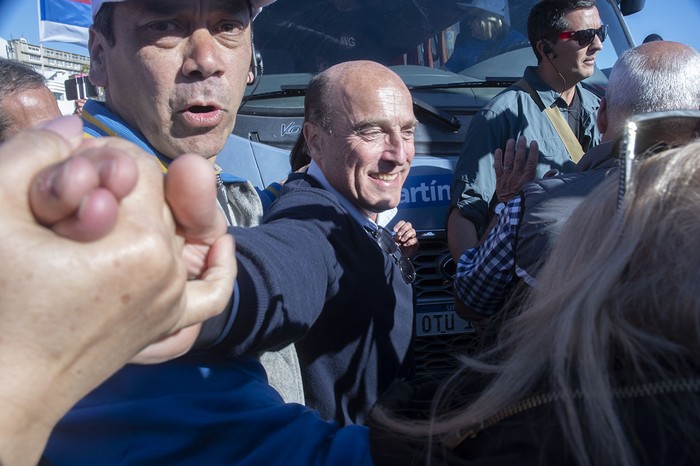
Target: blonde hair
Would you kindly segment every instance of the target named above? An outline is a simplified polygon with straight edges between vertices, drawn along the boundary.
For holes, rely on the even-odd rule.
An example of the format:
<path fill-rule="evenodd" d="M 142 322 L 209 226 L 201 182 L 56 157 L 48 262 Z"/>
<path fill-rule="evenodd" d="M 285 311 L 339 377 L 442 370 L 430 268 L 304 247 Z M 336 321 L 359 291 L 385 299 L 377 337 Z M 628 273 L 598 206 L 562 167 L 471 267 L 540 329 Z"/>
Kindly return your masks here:
<path fill-rule="evenodd" d="M 616 213 L 617 177 L 612 176 L 594 191 L 573 213 L 539 276 L 541 287 L 534 291 L 521 313 L 505 325 L 499 347 L 477 360 L 465 360 L 465 368 L 495 374 L 492 382 L 474 401 L 464 408 L 440 414 L 440 404 L 436 401 L 431 422 L 410 423 L 392 418 L 391 413 L 379 412 L 375 417 L 381 424 L 406 435 L 449 441 L 455 434 L 473 428 L 505 408 L 532 394 L 544 385 L 559 394 L 557 410 L 561 427 L 578 464 L 634 464 L 638 461 L 615 407 L 611 389 L 620 381 L 642 383 L 692 374 L 692 364 L 700 359 L 700 208 L 700 142 L 696 142 L 661 153 L 635 166 L 633 181 L 620 214 Z M 446 402 L 464 374 L 455 374 L 439 395 Z M 678 413 L 678 424 L 687 415 L 697 427 L 700 405 Z M 697 455 L 698 445 L 696 431 L 680 428 L 681 432 Z M 580 401 L 574 402 L 574 391 L 584 394 Z M 623 361 L 624 375 L 619 372 L 619 361 Z"/>

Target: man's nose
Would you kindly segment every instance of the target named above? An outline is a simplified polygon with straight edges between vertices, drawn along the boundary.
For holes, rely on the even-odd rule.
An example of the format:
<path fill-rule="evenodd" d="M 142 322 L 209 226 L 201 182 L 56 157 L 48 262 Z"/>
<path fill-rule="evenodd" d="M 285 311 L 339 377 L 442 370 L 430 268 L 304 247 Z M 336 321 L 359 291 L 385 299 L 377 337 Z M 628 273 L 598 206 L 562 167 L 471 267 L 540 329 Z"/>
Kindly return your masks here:
<path fill-rule="evenodd" d="M 600 39 L 600 37 L 596 34 L 593 41 L 589 47 L 596 51 L 599 51 L 603 49 L 603 43 Z"/>
<path fill-rule="evenodd" d="M 386 142 L 386 148 L 390 150 L 385 151 L 388 157 L 398 165 L 406 163 L 408 159 L 408 154 L 413 148 L 413 141 L 406 138 L 401 131 L 390 131 L 385 138 Z"/>
<path fill-rule="evenodd" d="M 184 57 L 182 71 L 185 76 L 192 77 L 206 78 L 212 76 L 223 74 L 223 67 L 222 58 L 223 48 L 207 29 L 202 28 L 196 30 L 190 35 L 188 39 Z"/>

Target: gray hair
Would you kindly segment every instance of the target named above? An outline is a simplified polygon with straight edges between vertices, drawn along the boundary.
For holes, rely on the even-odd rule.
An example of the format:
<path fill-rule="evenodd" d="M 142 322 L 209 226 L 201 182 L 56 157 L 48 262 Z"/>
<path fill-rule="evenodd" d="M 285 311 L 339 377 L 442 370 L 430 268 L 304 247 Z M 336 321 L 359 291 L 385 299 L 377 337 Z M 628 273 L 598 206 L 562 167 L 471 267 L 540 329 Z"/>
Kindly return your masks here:
<path fill-rule="evenodd" d="M 694 373 L 692 367 L 700 349 L 700 296 L 696 291 L 700 273 L 700 252 L 693 246 L 700 231 L 700 142 L 696 142 L 655 155 L 635 168 L 633 188 L 627 193 L 621 229 L 610 227 L 616 209 L 617 177 L 611 177 L 577 208 L 559 237 L 540 276 L 542 287 L 535 291 L 527 308 L 513 323 L 512 331 L 518 331 L 512 357 L 506 361 L 507 380 L 513 381 L 531 370 L 546 377 L 553 389 L 571 395 L 576 388 L 587 395 L 580 407 L 566 396 L 559 407 L 560 422 L 580 464 L 634 464 L 638 461 L 614 404 L 612 390 L 621 377 L 639 383 L 667 380 Z M 683 422 L 692 419 L 690 426 L 698 423 L 697 407 L 675 413 L 678 425 L 665 428 L 683 430 Z M 687 446 L 698 451 L 696 432 L 692 429 L 685 431 Z M 530 377 L 528 382 L 519 382 L 521 389 L 532 389 L 535 379 Z M 627 372 L 621 376 L 621 364 Z"/>
<path fill-rule="evenodd" d="M 465 368 L 495 374 L 491 384 L 463 409 L 440 411 L 437 402 L 430 421 L 406 423 L 383 409 L 376 412 L 378 422 L 404 435 L 450 441 L 453 433 L 471 430 L 504 409 L 544 388 L 561 396 L 555 403 L 559 423 L 577 464 L 637 464 L 636 443 L 628 435 L 615 405 L 612 387 L 631 381 L 635 384 L 664 381 L 697 373 L 696 363 L 700 348 L 700 249 L 696 248 L 700 231 L 700 139 L 689 144 L 662 152 L 640 163 L 634 172 L 635 182 L 626 199 L 621 229 L 610 227 L 616 211 L 617 177 L 609 177 L 575 210 L 555 244 L 551 256 L 538 277 L 541 286 L 535 289 L 519 315 L 505 323 L 498 347 L 476 360 L 464 359 Z M 673 424 L 662 427 L 679 435 L 694 458 L 700 453 L 696 427 L 700 422 L 700 404 L 671 407 L 649 401 L 649 410 L 672 409 Z M 447 406 L 451 391 L 465 376 L 457 373 L 439 395 Z M 576 391 L 585 394 L 578 402 L 573 395 Z"/>
<path fill-rule="evenodd" d="M 641 45 L 626 51 L 621 55 L 613 67 L 609 77 L 606 95 L 608 119 L 612 126 L 608 131 L 613 131 L 617 135 L 628 118 L 636 114 L 672 110 L 700 110 L 700 53 L 691 47 L 683 44 L 665 41 L 659 41 Z"/>
<path fill-rule="evenodd" d="M 332 97 L 333 81 L 328 73 L 323 72 L 316 75 L 310 80 L 305 98 L 304 105 L 305 110 L 304 121 L 316 124 L 328 131 L 331 131 Z"/>

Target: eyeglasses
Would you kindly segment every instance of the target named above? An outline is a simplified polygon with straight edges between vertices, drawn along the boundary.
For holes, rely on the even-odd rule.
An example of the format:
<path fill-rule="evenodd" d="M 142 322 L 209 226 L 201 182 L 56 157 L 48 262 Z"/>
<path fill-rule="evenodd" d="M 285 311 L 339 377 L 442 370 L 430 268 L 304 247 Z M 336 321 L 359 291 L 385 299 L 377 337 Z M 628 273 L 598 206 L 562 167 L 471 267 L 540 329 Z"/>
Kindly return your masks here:
<path fill-rule="evenodd" d="M 414 282 L 416 275 L 415 269 L 409 258 L 405 256 L 396 243 L 391 233 L 381 226 L 377 226 L 376 230 L 365 226 L 365 228 L 377 242 L 380 247 L 383 251 L 394 259 L 394 261 L 398 266 L 404 280 L 408 285 Z"/>
<path fill-rule="evenodd" d="M 578 41 L 579 46 L 586 47 L 593 43 L 596 35 L 598 36 L 601 42 L 604 42 L 607 36 L 608 26 L 606 25 L 601 25 L 601 27 L 597 29 L 589 29 L 559 33 L 559 39 L 568 39 L 570 38 Z"/>
<path fill-rule="evenodd" d="M 637 146 L 639 141 L 638 134 L 641 126 L 645 127 L 649 125 L 663 123 L 669 123 L 669 120 L 684 119 L 693 119 L 698 120 L 698 127 L 700 127 L 700 110 L 676 110 L 672 111 L 653 112 L 636 115 L 629 119 L 624 127 L 624 131 L 620 146 L 620 156 L 619 182 L 617 204 L 617 211 L 619 216 L 622 212 L 626 193 L 632 187 L 632 174 L 633 162 L 643 160 L 648 158 L 659 152 L 660 147 L 642 147 L 643 152 L 637 154 Z"/>

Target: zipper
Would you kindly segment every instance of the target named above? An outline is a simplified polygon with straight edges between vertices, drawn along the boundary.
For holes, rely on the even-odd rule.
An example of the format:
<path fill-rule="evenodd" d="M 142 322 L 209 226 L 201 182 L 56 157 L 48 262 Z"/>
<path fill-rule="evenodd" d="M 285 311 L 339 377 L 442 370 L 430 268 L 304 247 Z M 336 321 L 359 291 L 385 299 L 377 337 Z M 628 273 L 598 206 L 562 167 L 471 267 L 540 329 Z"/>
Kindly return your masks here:
<path fill-rule="evenodd" d="M 549 392 L 542 394 L 538 394 L 527 398 L 505 408 L 488 418 L 451 441 L 446 441 L 445 446 L 454 449 L 468 439 L 474 438 L 480 432 L 508 418 L 526 411 L 561 400 L 562 396 L 560 392 Z M 618 399 L 626 399 L 682 392 L 700 392 L 700 378 L 688 378 L 684 379 L 667 380 L 630 386 L 612 388 L 612 397 Z M 575 400 L 584 399 L 584 394 L 578 389 L 572 392 L 571 398 Z"/>
<path fill-rule="evenodd" d="M 222 168 L 216 164 L 214 164 L 214 168 L 216 177 L 216 181 L 217 199 L 219 206 L 221 210 L 224 214 L 228 226 L 234 225 L 233 220 L 233 215 L 230 207 L 228 201 L 228 196 L 226 190 L 226 188 L 223 183 L 221 176 Z"/>
<path fill-rule="evenodd" d="M 221 177 L 222 169 L 219 165 L 215 163 L 213 167 L 215 171 L 216 180 L 216 184 L 217 188 L 220 188 L 223 184 L 222 178 Z"/>

